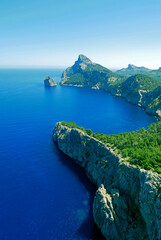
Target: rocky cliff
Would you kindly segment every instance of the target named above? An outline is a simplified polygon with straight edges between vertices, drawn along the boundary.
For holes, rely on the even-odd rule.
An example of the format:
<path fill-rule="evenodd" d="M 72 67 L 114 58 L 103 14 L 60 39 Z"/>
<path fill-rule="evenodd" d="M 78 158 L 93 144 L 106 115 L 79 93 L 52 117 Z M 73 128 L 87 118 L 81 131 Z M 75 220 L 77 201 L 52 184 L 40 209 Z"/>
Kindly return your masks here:
<path fill-rule="evenodd" d="M 112 151 L 113 150 L 101 142 L 87 135 L 81 130 L 64 126 L 60 122 L 55 125 L 53 133 L 53 140 L 57 143 L 59 148 L 85 169 L 88 176 L 92 182 L 98 186 L 93 205 L 93 213 L 94 219 L 97 225 L 106 239 L 133 240 L 147 240 L 145 239 L 154 240 L 161 239 L 161 177 L 157 174 L 150 171 L 142 170 L 130 165 Z"/>
<path fill-rule="evenodd" d="M 80 55 L 77 60 L 73 66 L 68 68 L 63 72 L 62 77 L 61 84 L 67 86 L 88 87 L 94 89 L 100 89 L 108 92 L 115 96 L 119 96 L 124 98 L 129 102 L 137 105 L 142 107 L 149 113 L 158 117 L 161 117 L 161 82 L 151 77 L 144 74 L 137 74 L 133 76 L 129 77 L 117 74 L 102 66 L 98 64 L 94 63 L 89 59 L 83 55 Z"/>

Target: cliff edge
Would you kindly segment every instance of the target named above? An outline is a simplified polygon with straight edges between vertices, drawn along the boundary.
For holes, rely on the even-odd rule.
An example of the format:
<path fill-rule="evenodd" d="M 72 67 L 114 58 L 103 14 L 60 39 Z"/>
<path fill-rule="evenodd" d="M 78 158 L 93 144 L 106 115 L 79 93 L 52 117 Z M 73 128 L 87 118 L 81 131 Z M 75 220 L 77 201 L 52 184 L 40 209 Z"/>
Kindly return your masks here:
<path fill-rule="evenodd" d="M 124 161 L 124 159 L 120 157 L 109 147 L 94 138 L 89 136 L 79 129 L 67 127 L 58 122 L 53 131 L 53 140 L 57 143 L 60 150 L 69 156 L 86 170 L 86 172 L 91 181 L 98 186 L 93 205 L 93 212 L 94 220 L 97 225 L 106 239 L 133 240 L 161 240 L 161 176 L 156 173 L 137 168 Z"/>

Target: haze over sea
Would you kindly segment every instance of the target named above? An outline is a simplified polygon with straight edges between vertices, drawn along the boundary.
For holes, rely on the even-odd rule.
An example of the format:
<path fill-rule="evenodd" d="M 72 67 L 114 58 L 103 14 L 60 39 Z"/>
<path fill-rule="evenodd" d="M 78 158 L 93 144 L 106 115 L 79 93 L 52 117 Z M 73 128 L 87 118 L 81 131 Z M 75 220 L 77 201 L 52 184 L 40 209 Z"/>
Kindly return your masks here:
<path fill-rule="evenodd" d="M 94 225 L 92 217 L 92 204 L 95 188 L 90 182 L 82 169 L 78 166 L 68 157 L 58 150 L 57 146 L 52 142 L 52 130 L 56 122 L 62 120 L 75 122 L 79 125 L 97 132 L 101 132 L 109 134 L 135 130 L 147 126 L 157 119 L 145 113 L 140 107 L 129 104 L 120 98 L 114 97 L 102 91 L 80 88 L 59 86 L 52 88 L 45 88 L 43 84 L 43 79 L 49 75 L 55 79 L 57 83 L 60 82 L 61 76 L 63 69 L 0 69 L 0 124 L 1 128 L 0 141 L 0 222 L 1 229 L 0 232 L 0 239 L 5 240 L 47 240 L 84 239 L 100 240 L 99 232 Z"/>

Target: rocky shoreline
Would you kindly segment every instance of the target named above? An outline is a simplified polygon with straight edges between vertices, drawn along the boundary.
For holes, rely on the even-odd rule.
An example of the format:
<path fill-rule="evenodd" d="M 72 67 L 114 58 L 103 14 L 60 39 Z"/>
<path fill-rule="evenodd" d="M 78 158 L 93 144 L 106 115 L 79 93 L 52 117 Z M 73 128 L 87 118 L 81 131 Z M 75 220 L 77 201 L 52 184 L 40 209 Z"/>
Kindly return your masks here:
<path fill-rule="evenodd" d="M 68 84 L 65 82 L 64 84 L 63 80 L 61 84 L 62 86 L 71 87 L 79 87 L 83 88 L 84 87 L 90 88 L 94 90 L 101 90 L 106 92 L 110 94 L 115 97 L 120 97 L 129 103 L 137 106 L 140 107 L 147 113 L 158 118 L 160 121 L 161 119 L 161 110 L 155 110 L 147 107 L 147 102 L 145 98 L 147 98 L 146 93 L 147 92 L 142 92 L 141 94 L 141 90 L 139 91 L 138 92 L 137 102 L 135 98 L 129 98 L 125 95 L 127 94 L 120 94 L 112 87 L 108 86 L 108 88 L 106 88 L 99 86 L 94 86 L 86 87 L 88 86 L 78 85 Z"/>
<path fill-rule="evenodd" d="M 139 98 L 138 102 L 136 102 L 130 99 L 126 98 L 126 96 L 124 96 L 120 94 L 119 94 L 112 89 L 108 88 L 109 89 L 105 89 L 100 87 L 91 87 L 93 86 L 89 87 L 94 90 L 101 90 L 106 92 L 110 94 L 114 97 L 120 97 L 126 101 L 127 102 L 134 105 L 139 107 L 143 109 L 146 113 L 155 117 L 159 120 L 161 120 L 161 110 L 154 111 L 153 109 L 148 108 L 147 109 L 145 104 L 142 104 L 142 101 L 143 97 L 140 93 L 139 91 L 140 99 Z M 75 87 L 82 88 L 86 86 L 81 85 L 75 85 L 64 83 L 60 85 L 63 85 L 61 86 L 70 87 Z"/>
<path fill-rule="evenodd" d="M 97 225 L 106 239 L 116 239 L 123 240 L 127 239 L 140 240 L 146 239 L 151 240 L 161 240 L 161 176 L 155 173 L 137 168 L 126 162 L 113 151 L 113 150 L 94 138 L 87 135 L 81 130 L 64 126 L 60 122 L 55 125 L 53 132 L 53 139 L 58 145 L 59 149 L 69 156 L 86 170 L 87 175 L 94 184 L 98 186 L 93 205 L 93 214 L 94 220 Z"/>

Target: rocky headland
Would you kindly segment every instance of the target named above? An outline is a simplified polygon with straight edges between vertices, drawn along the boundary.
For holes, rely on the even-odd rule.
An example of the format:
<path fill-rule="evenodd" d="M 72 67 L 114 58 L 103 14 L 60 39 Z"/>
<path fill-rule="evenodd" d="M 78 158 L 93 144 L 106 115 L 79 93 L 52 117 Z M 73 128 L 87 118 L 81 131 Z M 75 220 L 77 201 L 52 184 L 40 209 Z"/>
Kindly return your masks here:
<path fill-rule="evenodd" d="M 54 79 L 49 76 L 46 78 L 45 77 L 44 83 L 45 87 L 52 87 L 57 86 L 57 85 Z"/>
<path fill-rule="evenodd" d="M 98 64 L 94 63 L 88 58 L 83 55 L 79 55 L 78 59 L 73 66 L 68 68 L 63 72 L 62 76 L 61 85 L 67 86 L 86 87 L 94 89 L 100 89 L 108 92 L 115 96 L 118 96 L 123 98 L 127 101 L 131 103 L 139 106 L 143 108 L 147 112 L 158 117 L 161 117 L 161 81 L 155 79 L 150 76 L 146 75 L 149 71 L 145 71 L 145 68 L 142 68 L 146 74 L 137 74 L 130 76 L 125 75 L 113 72 L 106 68 Z M 129 68 L 134 68 L 134 66 L 130 65 Z"/>
<path fill-rule="evenodd" d="M 98 186 L 98 189 L 95 196 L 93 206 L 93 212 L 94 220 L 97 225 L 106 239 L 111 240 L 161 240 L 161 177 L 159 174 L 134 167 L 136 166 L 131 165 L 118 155 L 109 147 L 102 142 L 88 135 L 80 129 L 67 127 L 60 122 L 57 122 L 53 131 L 53 139 L 58 145 L 59 149 L 69 156 L 86 170 L 87 175 L 94 184 Z"/>

